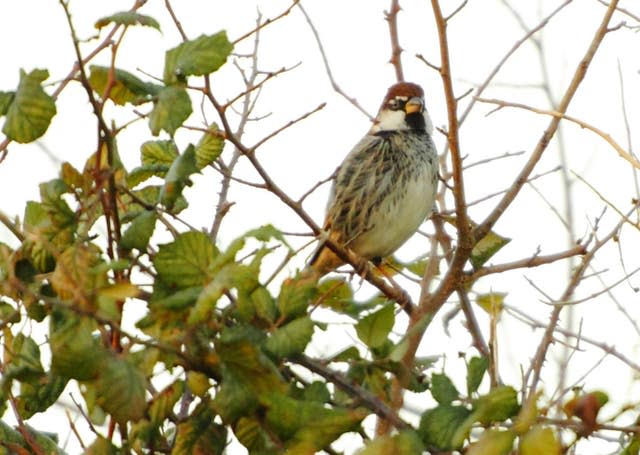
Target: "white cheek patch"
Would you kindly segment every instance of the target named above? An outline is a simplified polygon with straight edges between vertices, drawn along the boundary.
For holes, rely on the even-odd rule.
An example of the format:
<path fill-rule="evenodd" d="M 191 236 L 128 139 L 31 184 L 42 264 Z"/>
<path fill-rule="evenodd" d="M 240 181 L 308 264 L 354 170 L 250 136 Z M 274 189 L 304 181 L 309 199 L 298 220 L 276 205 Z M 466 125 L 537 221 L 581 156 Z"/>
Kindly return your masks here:
<path fill-rule="evenodd" d="M 396 111 L 388 109 L 383 109 L 379 114 L 377 118 L 377 122 L 373 126 L 371 131 L 374 133 L 381 131 L 407 129 L 407 125 L 405 123 L 405 112 L 402 110 L 398 110 Z"/>

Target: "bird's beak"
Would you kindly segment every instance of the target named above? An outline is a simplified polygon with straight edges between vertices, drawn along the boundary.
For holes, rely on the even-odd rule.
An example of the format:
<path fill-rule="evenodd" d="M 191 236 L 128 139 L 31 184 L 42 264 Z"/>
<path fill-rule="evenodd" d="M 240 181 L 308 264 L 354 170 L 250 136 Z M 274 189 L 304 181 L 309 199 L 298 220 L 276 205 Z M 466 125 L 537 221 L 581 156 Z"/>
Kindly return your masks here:
<path fill-rule="evenodd" d="M 412 97 L 406 102 L 405 106 L 405 110 L 406 114 L 413 114 L 411 113 L 421 112 L 423 109 L 423 102 L 421 98 L 417 97 Z"/>

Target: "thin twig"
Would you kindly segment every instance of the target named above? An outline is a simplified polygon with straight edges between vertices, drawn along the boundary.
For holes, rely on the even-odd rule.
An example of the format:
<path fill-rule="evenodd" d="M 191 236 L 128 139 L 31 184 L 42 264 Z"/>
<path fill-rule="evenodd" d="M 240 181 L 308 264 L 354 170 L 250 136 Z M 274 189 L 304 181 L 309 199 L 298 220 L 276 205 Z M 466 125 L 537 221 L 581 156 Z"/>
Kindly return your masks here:
<path fill-rule="evenodd" d="M 391 57 L 389 63 L 391 63 L 394 68 L 396 76 L 396 80 L 400 82 L 404 81 L 404 77 L 401 59 L 402 48 L 399 43 L 398 28 L 397 17 L 398 13 L 401 9 L 399 4 L 399 0 L 391 0 L 391 3 L 389 11 L 385 13 L 385 19 L 388 23 L 391 46 Z"/>
<path fill-rule="evenodd" d="M 581 120 L 558 111 L 542 109 L 537 108 L 523 104 L 496 99 L 475 98 L 479 101 L 485 103 L 497 105 L 501 107 L 512 107 L 527 110 L 535 113 L 552 116 L 552 117 L 569 121 L 576 124 L 585 129 L 592 131 L 603 139 L 616 150 L 620 157 L 626 160 L 636 168 L 640 169 L 640 162 L 633 155 L 628 152 L 621 146 L 607 133 Z"/>
<path fill-rule="evenodd" d="M 366 111 L 355 98 L 349 96 L 344 92 L 335 79 L 328 61 L 328 59 L 318 32 L 310 17 L 300 2 L 297 6 L 303 14 L 313 34 L 319 49 L 327 75 L 330 81 L 333 90 L 345 99 L 358 110 L 362 113 L 373 123 L 374 117 Z"/>

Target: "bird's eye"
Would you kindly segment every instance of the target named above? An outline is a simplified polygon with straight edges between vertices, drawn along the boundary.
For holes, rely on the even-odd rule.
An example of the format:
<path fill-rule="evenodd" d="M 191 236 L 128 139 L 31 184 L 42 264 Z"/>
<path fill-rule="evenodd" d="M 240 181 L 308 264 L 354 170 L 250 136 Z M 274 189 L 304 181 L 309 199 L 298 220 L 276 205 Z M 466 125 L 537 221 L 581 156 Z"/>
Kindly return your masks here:
<path fill-rule="evenodd" d="M 403 108 L 406 101 L 396 98 L 389 100 L 388 105 L 389 109 L 394 110 L 399 110 Z"/>

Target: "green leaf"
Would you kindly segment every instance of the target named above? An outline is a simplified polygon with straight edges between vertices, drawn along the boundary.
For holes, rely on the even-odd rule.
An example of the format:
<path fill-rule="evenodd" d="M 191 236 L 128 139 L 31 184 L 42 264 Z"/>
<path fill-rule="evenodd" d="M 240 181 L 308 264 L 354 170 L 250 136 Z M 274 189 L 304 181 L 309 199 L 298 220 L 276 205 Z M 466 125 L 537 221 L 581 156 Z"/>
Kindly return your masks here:
<path fill-rule="evenodd" d="M 143 143 L 140 148 L 141 154 L 141 161 L 143 165 L 163 165 L 167 166 L 167 169 L 172 165 L 175 159 L 179 156 L 179 152 L 173 140 L 157 140 L 155 141 L 148 141 Z M 160 176 L 164 177 L 164 173 Z"/>
<path fill-rule="evenodd" d="M 536 455 L 540 454 L 551 455 L 560 455 L 562 452 L 562 447 L 554 431 L 550 427 L 536 426 L 519 439 L 520 441 L 518 455 Z"/>
<path fill-rule="evenodd" d="M 201 232 L 191 231 L 177 236 L 173 243 L 159 245 L 159 251 L 152 260 L 160 280 L 170 287 L 184 288 L 202 285 L 210 280 L 210 266 L 218 253 L 209 236 Z"/>
<path fill-rule="evenodd" d="M 203 286 L 195 286 L 179 290 L 171 293 L 167 296 L 159 299 L 152 299 L 149 304 L 154 307 L 160 307 L 169 310 L 176 311 L 180 311 L 193 306 L 198 299 L 203 290 Z"/>
<path fill-rule="evenodd" d="M 208 127 L 208 132 L 203 134 L 195 149 L 197 168 L 200 170 L 212 163 L 220 156 L 224 146 L 224 138 L 217 125 L 214 123 Z"/>
<path fill-rule="evenodd" d="M 100 435 L 98 435 L 94 441 L 87 449 L 84 453 L 84 455 L 118 455 L 118 451 L 116 447 L 107 439 Z"/>
<path fill-rule="evenodd" d="M 330 409 L 319 403 L 313 402 L 300 401 L 281 394 L 273 393 L 262 399 L 267 410 L 266 421 L 276 434 L 287 441 L 287 447 L 290 453 L 315 453 L 331 443 L 345 432 L 353 431 L 370 412 L 359 408 L 353 409 L 347 409 L 335 407 Z"/>
<path fill-rule="evenodd" d="M 421 418 L 419 429 L 419 433 L 423 441 L 427 447 L 434 447 L 443 451 L 459 449 L 462 445 L 470 430 L 472 424 L 467 422 L 471 411 L 462 406 L 441 405 L 433 409 L 425 411 Z"/>
<path fill-rule="evenodd" d="M 388 335 L 393 327 L 395 320 L 394 306 L 390 304 L 384 306 L 379 310 L 367 315 L 358 322 L 355 328 L 358 336 L 365 344 L 371 348 L 376 348 L 382 346 L 387 339 Z"/>
<path fill-rule="evenodd" d="M 159 426 L 163 424 L 165 419 L 166 419 L 171 415 L 174 406 L 181 397 L 185 389 L 184 381 L 176 381 L 170 385 L 153 397 L 149 405 L 148 414 L 150 420 L 153 425 Z"/>
<path fill-rule="evenodd" d="M 133 365 L 123 358 L 111 357 L 102 364 L 96 384 L 97 404 L 110 414 L 117 423 L 123 424 L 129 421 L 136 421 L 144 416 L 146 405 L 145 397 L 146 393 L 146 380 L 143 374 Z"/>
<path fill-rule="evenodd" d="M 56 402 L 64 389 L 68 381 L 67 379 L 59 376 L 48 374 L 47 376 L 36 381 L 32 382 L 21 382 L 20 387 L 20 394 L 17 398 L 17 403 L 18 411 L 23 419 L 27 419 L 39 412 L 45 411 Z"/>
<path fill-rule="evenodd" d="M 41 378 L 45 373 L 40 361 L 40 350 L 35 341 L 31 338 L 19 333 L 14 338 L 9 351 L 11 354 L 9 358 L 11 361 L 4 367 L 3 376 L 3 382 L 12 379 L 17 379 L 21 381 L 32 381 Z"/>
<path fill-rule="evenodd" d="M 137 167 L 133 169 L 126 175 L 126 179 L 127 187 L 131 188 L 135 188 L 136 186 L 154 176 L 160 177 L 164 177 L 168 171 L 170 166 L 161 164 L 157 164 L 153 165 L 144 165 Z"/>
<path fill-rule="evenodd" d="M 218 413 L 225 424 L 232 424 L 242 416 L 253 412 L 258 406 L 257 398 L 254 392 L 246 382 L 238 378 L 231 372 L 224 372 L 225 379 L 221 386 L 217 389 L 212 405 L 216 412 Z"/>
<path fill-rule="evenodd" d="M 511 431 L 506 431 L 489 429 L 482 434 L 479 440 L 471 445 L 466 453 L 469 455 L 508 455 L 511 451 L 515 438 L 515 434 Z M 542 451 L 534 453 L 538 454 L 550 455 L 550 453 Z"/>
<path fill-rule="evenodd" d="M 223 426 L 214 422 L 215 416 L 206 401 L 197 407 L 191 414 L 188 419 L 178 424 L 176 434 L 175 444 L 172 451 L 172 455 L 186 455 L 199 454 L 222 455 L 225 451 L 228 437 L 227 433 L 227 429 Z"/>
<path fill-rule="evenodd" d="M 172 137 L 175 132 L 186 120 L 192 114 L 192 107 L 191 100 L 187 92 L 184 88 L 175 86 L 168 86 L 161 89 L 158 94 L 155 102 L 154 107 L 149 116 L 149 126 L 153 135 L 156 136 L 163 130 L 167 132 Z"/>
<path fill-rule="evenodd" d="M 276 455 L 277 451 L 273 451 L 273 452 L 265 450 L 268 446 L 274 445 L 270 441 L 269 435 L 262 427 L 261 421 L 253 417 L 241 417 L 234 426 L 234 434 L 238 441 L 248 449 L 250 454 Z"/>
<path fill-rule="evenodd" d="M 51 370 L 54 374 L 79 380 L 87 380 L 97 377 L 106 354 L 97 339 L 93 337 L 92 332 L 96 329 L 96 325 L 90 318 L 77 316 L 69 310 L 58 309 L 52 312 L 49 328 L 49 338 L 52 355 Z"/>
<path fill-rule="evenodd" d="M 6 114 L 9 108 L 15 97 L 15 92 L 8 92 L 0 91 L 0 116 L 2 116 Z"/>
<path fill-rule="evenodd" d="M 144 211 L 131 222 L 131 224 L 123 234 L 120 240 L 120 247 L 127 250 L 136 249 L 142 252 L 146 251 L 147 246 L 154 231 L 157 219 L 157 214 L 153 211 Z"/>
<path fill-rule="evenodd" d="M 318 294 L 321 305 L 335 310 L 336 311 L 341 312 L 353 305 L 353 291 L 349 285 L 343 278 L 331 278 L 322 281 L 318 286 Z"/>
<path fill-rule="evenodd" d="M 175 159 L 165 177 L 165 182 L 160 193 L 160 201 L 167 209 L 171 210 L 176 202 L 177 198 L 181 195 L 184 188 L 189 182 L 190 175 L 198 171 L 195 162 L 195 154 L 193 145 L 189 145 L 185 151 Z"/>
<path fill-rule="evenodd" d="M 302 353 L 310 341 L 313 334 L 313 321 L 307 316 L 305 316 L 294 320 L 273 332 L 267 340 L 265 346 L 266 350 L 278 358 L 288 357 L 295 354 Z"/>
<path fill-rule="evenodd" d="M 431 392 L 433 397 L 439 404 L 448 405 L 459 398 L 459 393 L 458 391 L 450 379 L 444 374 L 434 373 L 431 378 Z"/>
<path fill-rule="evenodd" d="M 316 293 L 316 289 L 314 283 L 305 282 L 305 280 L 285 280 L 282 284 L 277 301 L 278 308 L 282 316 L 289 319 L 296 318 L 306 314 L 307 307 Z"/>
<path fill-rule="evenodd" d="M 466 377 L 467 392 L 468 396 L 470 396 L 477 391 L 487 370 L 489 361 L 487 357 L 474 357 L 470 359 L 467 365 L 467 379 Z"/>
<path fill-rule="evenodd" d="M 363 449 L 357 452 L 357 455 L 386 455 L 390 454 L 399 455 L 413 455 L 423 453 L 424 448 L 418 434 L 414 431 L 404 430 L 394 435 L 388 435 L 377 437 L 372 441 Z"/>
<path fill-rule="evenodd" d="M 502 311 L 504 304 L 504 300 L 507 294 L 498 292 L 490 292 L 492 293 L 478 295 L 476 299 L 476 303 L 491 316 L 499 317 Z"/>
<path fill-rule="evenodd" d="M 122 11 L 99 19 L 95 24 L 95 28 L 100 29 L 109 24 L 112 23 L 119 25 L 130 26 L 140 25 L 154 28 L 160 31 L 160 25 L 153 17 L 130 11 Z"/>
<path fill-rule="evenodd" d="M 472 250 L 470 258 L 470 261 L 474 269 L 477 270 L 484 264 L 503 247 L 510 242 L 511 239 L 500 236 L 492 231 L 490 231 L 487 235 L 478 241 Z"/>
<path fill-rule="evenodd" d="M 171 50 L 167 51 L 165 58 L 164 81 L 167 85 L 182 81 L 188 76 L 193 75 L 203 75 L 213 73 L 222 66 L 233 49 L 233 45 L 228 41 L 225 30 L 209 36 L 203 35 L 194 40 L 186 41 Z"/>
<path fill-rule="evenodd" d="M 318 380 L 311 383 L 304 388 L 303 394 L 305 401 L 313 401 L 321 403 L 326 403 L 331 399 L 331 395 L 326 383 Z"/>
<path fill-rule="evenodd" d="M 358 350 L 355 346 L 351 346 L 339 352 L 333 356 L 327 361 L 332 362 L 348 362 L 352 360 L 358 360 L 361 358 L 360 354 Z"/>
<path fill-rule="evenodd" d="M 148 82 L 143 81 L 133 74 L 122 69 L 114 68 L 113 71 L 112 81 L 109 80 L 110 67 L 92 65 L 90 69 L 89 82 L 96 93 L 100 96 L 104 96 L 108 84 L 110 83 L 109 87 L 108 98 L 118 105 L 124 105 L 128 103 L 136 105 L 151 101 L 152 97 L 157 95 L 161 89 L 161 86 Z"/>
<path fill-rule="evenodd" d="M 520 408 L 517 399 L 517 393 L 513 387 L 509 386 L 498 386 L 486 394 L 473 401 L 473 417 L 478 423 L 487 424 L 494 422 L 501 422 L 517 414 Z"/>
<path fill-rule="evenodd" d="M 53 98 L 42 89 L 41 82 L 48 78 L 48 72 L 44 70 L 35 70 L 28 74 L 21 70 L 19 84 L 13 100 L 6 111 L 6 118 L 2 132 L 10 139 L 20 143 L 32 142 L 42 136 L 48 128 L 52 118 L 56 113 L 56 107 Z"/>

